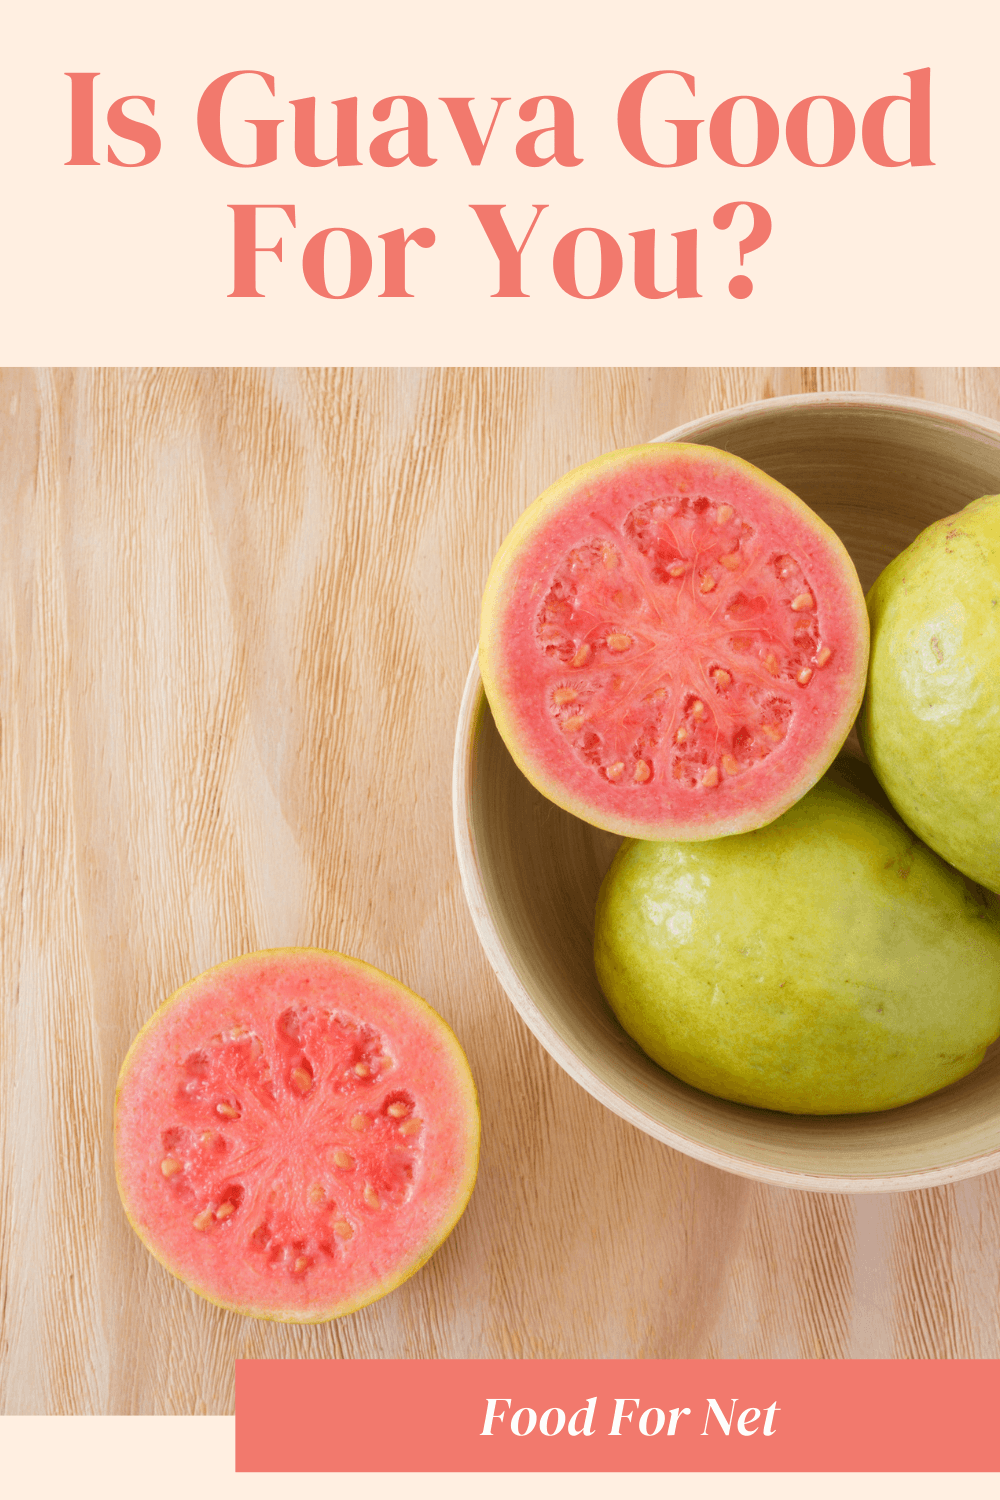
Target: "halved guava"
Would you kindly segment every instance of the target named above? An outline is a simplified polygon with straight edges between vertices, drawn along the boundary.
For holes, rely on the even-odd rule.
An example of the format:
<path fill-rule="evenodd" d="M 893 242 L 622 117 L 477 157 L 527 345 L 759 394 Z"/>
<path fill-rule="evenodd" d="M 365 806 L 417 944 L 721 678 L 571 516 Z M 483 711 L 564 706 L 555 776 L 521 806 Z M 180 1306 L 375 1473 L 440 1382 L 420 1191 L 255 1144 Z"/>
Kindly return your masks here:
<path fill-rule="evenodd" d="M 187 983 L 160 1007 L 135 1039 L 121 1068 L 115 1108 L 115 1160 L 119 1188 L 128 1219 L 148 1249 L 174 1274 L 210 1301 L 247 1315 L 293 1322 L 320 1322 L 351 1312 L 391 1291 L 420 1267 L 448 1236 L 467 1204 L 476 1176 L 480 1130 L 476 1092 L 466 1059 L 452 1031 L 429 1005 L 401 984 L 363 962 L 319 949 L 279 949 L 250 954 L 222 964 Z"/>
<path fill-rule="evenodd" d="M 543 795 L 577 816 L 611 831 L 645 839 L 700 840 L 756 828 L 773 820 L 811 788 L 831 763 L 849 732 L 863 696 L 868 653 L 868 619 L 857 571 L 837 535 L 793 493 L 749 463 L 721 450 L 690 444 L 650 444 L 606 454 L 557 480 L 521 517 L 495 558 L 483 601 L 479 667 L 496 724 L 519 768 Z"/>

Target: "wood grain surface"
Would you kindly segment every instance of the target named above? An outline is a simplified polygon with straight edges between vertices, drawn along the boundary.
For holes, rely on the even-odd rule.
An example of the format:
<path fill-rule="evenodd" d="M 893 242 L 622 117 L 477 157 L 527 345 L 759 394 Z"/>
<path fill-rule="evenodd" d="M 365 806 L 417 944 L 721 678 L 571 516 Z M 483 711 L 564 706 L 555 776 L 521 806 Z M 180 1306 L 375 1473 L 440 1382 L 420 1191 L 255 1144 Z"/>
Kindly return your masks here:
<path fill-rule="evenodd" d="M 2 991 L 0 1047 L 2 1410 L 11 1414 L 229 1412 L 236 1356 L 1000 1357 L 1000 1174 L 923 1192 L 869 1198 L 806 1194 L 756 1185 L 679 1155 L 617 1119 L 557 1069 L 515 1014 L 484 959 L 464 904 L 453 850 L 449 782 L 455 718 L 476 635 L 479 598 L 494 550 L 522 508 L 566 468 L 613 447 L 646 439 L 705 412 L 773 394 L 828 388 L 894 390 L 1000 417 L 998 372 L 869 370 L 1 371 L 2 493 L 0 731 Z M 331 1326 L 292 1329 L 223 1313 L 189 1292 L 149 1257 L 127 1225 L 115 1189 L 110 1137 L 115 1076 L 133 1033 L 182 980 L 241 950 L 308 943 L 353 953 L 397 975 L 443 1012 L 465 1045 L 480 1089 L 484 1130 L 480 1181 L 465 1217 L 438 1256 L 393 1296 Z"/>

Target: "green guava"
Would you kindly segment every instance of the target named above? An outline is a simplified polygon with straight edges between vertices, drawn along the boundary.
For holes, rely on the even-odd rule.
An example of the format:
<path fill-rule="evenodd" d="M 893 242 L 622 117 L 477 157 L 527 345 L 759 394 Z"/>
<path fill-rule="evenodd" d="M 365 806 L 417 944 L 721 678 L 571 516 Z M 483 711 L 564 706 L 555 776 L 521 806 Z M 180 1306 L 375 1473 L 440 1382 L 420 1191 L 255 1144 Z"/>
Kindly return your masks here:
<path fill-rule="evenodd" d="M 928 845 L 957 868 L 995 892 L 1000 892 L 1000 495 L 978 499 L 956 515 L 933 523 L 883 571 L 867 597 L 872 633 L 868 688 L 858 724 L 859 736 L 876 775 L 902 818 Z"/>
<path fill-rule="evenodd" d="M 932 1093 L 972 1071 L 1000 1031 L 1000 912 L 994 899 L 923 846 L 887 807 L 849 783 L 866 775 L 862 765 L 853 774 L 842 762 L 781 818 L 760 830 L 700 843 L 624 842 L 602 886 L 596 911 L 595 966 L 601 987 L 625 1031 L 660 1065 L 690 1085 L 731 1101 L 796 1114 L 839 1114 L 886 1110 Z"/>

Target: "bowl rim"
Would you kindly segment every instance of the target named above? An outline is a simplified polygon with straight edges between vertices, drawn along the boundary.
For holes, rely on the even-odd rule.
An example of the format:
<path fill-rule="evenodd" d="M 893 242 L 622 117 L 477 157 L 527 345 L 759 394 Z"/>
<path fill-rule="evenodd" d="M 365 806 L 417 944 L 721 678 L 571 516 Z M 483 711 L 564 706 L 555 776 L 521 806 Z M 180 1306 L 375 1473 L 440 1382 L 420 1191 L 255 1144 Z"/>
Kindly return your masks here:
<path fill-rule="evenodd" d="M 1000 1148 L 937 1166 L 880 1175 L 814 1173 L 772 1166 L 698 1141 L 652 1118 L 625 1098 L 576 1054 L 535 1003 L 510 962 L 491 915 L 467 808 L 472 786 L 479 724 L 488 707 L 479 669 L 477 647 L 464 686 L 456 728 L 453 759 L 452 808 L 457 860 L 464 895 L 483 950 L 505 993 L 533 1034 L 564 1072 L 608 1109 L 639 1129 L 672 1148 L 716 1168 L 772 1186 L 826 1193 L 887 1193 L 930 1188 L 975 1177 L 1000 1169 Z M 908 397 L 868 392 L 817 392 L 766 398 L 704 416 L 674 428 L 651 442 L 692 441 L 692 432 L 703 432 L 710 423 L 759 412 L 806 406 L 871 407 L 937 417 L 951 424 L 972 427 L 1000 443 L 1000 422 L 957 408 Z"/>
<path fill-rule="evenodd" d="M 928 401 L 922 398 L 875 392 L 853 391 L 825 391 L 797 393 L 764 398 L 704 415 L 672 428 L 649 440 L 654 443 L 694 441 L 691 434 L 718 422 L 770 410 L 790 410 L 800 407 L 863 407 L 935 417 L 950 425 L 978 428 L 983 434 L 1000 440 L 1000 422 L 963 408 Z"/>

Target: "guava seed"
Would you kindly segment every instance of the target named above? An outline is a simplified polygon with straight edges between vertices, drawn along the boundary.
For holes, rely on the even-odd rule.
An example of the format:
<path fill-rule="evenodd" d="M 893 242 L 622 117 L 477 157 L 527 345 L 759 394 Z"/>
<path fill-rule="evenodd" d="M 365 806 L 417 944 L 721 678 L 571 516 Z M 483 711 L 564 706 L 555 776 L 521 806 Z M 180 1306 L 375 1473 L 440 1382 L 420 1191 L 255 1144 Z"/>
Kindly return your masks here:
<path fill-rule="evenodd" d="M 396 1101 L 388 1106 L 387 1113 L 394 1118 L 400 1119 L 408 1113 L 408 1108 L 407 1104 L 401 1101 Z"/>
<path fill-rule="evenodd" d="M 669 565 L 666 570 L 668 576 L 675 578 L 681 577 L 686 571 L 686 565 L 682 562 L 678 561 Z"/>
<path fill-rule="evenodd" d="M 701 578 L 700 587 L 700 593 L 705 594 L 714 590 L 716 583 L 714 576 L 707 574 L 703 574 Z"/>
<path fill-rule="evenodd" d="M 556 706 L 563 706 L 575 701 L 578 695 L 575 689 L 568 688 L 560 688 L 555 691 L 553 696 Z"/>
<path fill-rule="evenodd" d="M 354 1159 L 351 1154 L 342 1149 L 336 1149 L 333 1154 L 333 1158 L 334 1164 L 339 1168 L 346 1169 L 354 1167 Z"/>
<path fill-rule="evenodd" d="M 682 744 L 688 739 L 688 729 L 683 725 L 678 727 L 675 736 L 675 743 Z"/>
<path fill-rule="evenodd" d="M 691 707 L 691 715 L 694 719 L 699 720 L 706 717 L 706 711 L 704 703 L 700 700 L 695 700 Z"/>
<path fill-rule="evenodd" d="M 311 1074 L 304 1068 L 300 1067 L 295 1067 L 291 1073 L 291 1078 L 294 1085 L 303 1095 L 309 1091 L 313 1082 Z"/>
<path fill-rule="evenodd" d="M 342 1239 L 348 1239 L 353 1237 L 354 1230 L 351 1224 L 347 1221 L 343 1219 L 336 1219 L 332 1221 L 332 1226 L 335 1234 Z"/>
<path fill-rule="evenodd" d="M 421 1129 L 423 1121 L 411 1118 L 400 1125 L 399 1130 L 402 1135 L 407 1136 L 417 1132 Z"/>
<path fill-rule="evenodd" d="M 648 763 L 640 759 L 636 765 L 633 778 L 636 782 L 643 783 L 649 780 L 651 775 L 651 769 Z"/>
<path fill-rule="evenodd" d="M 723 504 L 717 509 L 716 518 L 720 524 L 724 524 L 730 520 L 734 514 L 733 507 L 727 504 Z"/>
<path fill-rule="evenodd" d="M 819 651 L 816 658 L 817 667 L 823 667 L 832 655 L 830 647 L 823 646 Z"/>
<path fill-rule="evenodd" d="M 735 758 L 727 754 L 722 757 L 722 767 L 727 776 L 731 776 L 737 774 L 739 767 L 738 763 Z"/>
<path fill-rule="evenodd" d="M 161 1171 L 164 1177 L 168 1178 L 173 1175 L 182 1170 L 182 1165 L 179 1161 L 172 1157 L 166 1157 L 161 1162 Z"/>
<path fill-rule="evenodd" d="M 607 645 L 610 651 L 618 653 L 628 650 L 632 643 L 631 637 L 627 635 L 619 633 L 612 633 L 607 636 Z"/>
<path fill-rule="evenodd" d="M 712 765 L 705 773 L 701 780 L 701 785 L 710 788 L 716 786 L 719 780 L 718 768 Z"/>
<path fill-rule="evenodd" d="M 216 1107 L 217 1113 L 226 1118 L 239 1118 L 239 1113 L 238 1109 L 225 1102 L 219 1102 Z"/>
<path fill-rule="evenodd" d="M 711 674 L 720 688 L 728 687 L 732 681 L 731 674 L 722 669 L 717 669 Z"/>
<path fill-rule="evenodd" d="M 791 602 L 791 609 L 794 611 L 813 610 L 814 606 L 814 601 L 812 595 L 808 593 L 803 593 L 794 597 Z"/>
<path fill-rule="evenodd" d="M 804 687 L 809 681 L 813 673 L 811 668 L 803 668 L 797 675 L 797 682 Z"/>
<path fill-rule="evenodd" d="M 359 1078 L 365 1078 L 370 1076 L 371 1070 L 364 1062 L 359 1062 L 355 1064 L 354 1071 Z"/>
<path fill-rule="evenodd" d="M 363 1194 L 364 1200 L 370 1207 L 375 1208 L 379 1207 L 379 1199 L 378 1194 L 374 1187 L 368 1182 L 365 1186 Z"/>
<path fill-rule="evenodd" d="M 736 570 L 740 565 L 740 557 L 738 553 L 731 553 L 720 557 L 719 561 L 721 566 L 730 571 Z"/>
<path fill-rule="evenodd" d="M 573 658 L 571 664 L 576 667 L 580 667 L 586 664 L 591 654 L 592 648 L 588 643 L 583 643 L 578 649 Z"/>
<path fill-rule="evenodd" d="M 561 726 L 564 732 L 569 733 L 575 732 L 582 727 L 584 721 L 582 716 L 576 715 L 563 721 Z"/>
<path fill-rule="evenodd" d="M 301 1256 L 296 1259 L 294 1266 L 295 1273 L 300 1274 L 305 1271 L 308 1265 L 308 1261 L 306 1257 Z"/>
<path fill-rule="evenodd" d="M 215 1216 L 217 1220 L 225 1220 L 235 1212 L 234 1205 L 230 1202 L 223 1202 L 216 1211 Z"/>
<path fill-rule="evenodd" d="M 194 1227 L 201 1232 L 207 1231 L 213 1221 L 214 1217 L 211 1209 L 206 1209 L 194 1217 L 192 1222 Z"/>
<path fill-rule="evenodd" d="M 624 770 L 624 762 L 619 761 L 607 767 L 606 774 L 609 780 L 616 780 L 620 778 Z"/>
<path fill-rule="evenodd" d="M 356 1114 L 350 1121 L 351 1128 L 356 1132 L 363 1132 L 367 1130 L 370 1124 L 368 1117 L 362 1114 Z"/>

